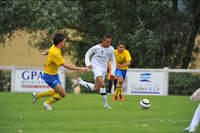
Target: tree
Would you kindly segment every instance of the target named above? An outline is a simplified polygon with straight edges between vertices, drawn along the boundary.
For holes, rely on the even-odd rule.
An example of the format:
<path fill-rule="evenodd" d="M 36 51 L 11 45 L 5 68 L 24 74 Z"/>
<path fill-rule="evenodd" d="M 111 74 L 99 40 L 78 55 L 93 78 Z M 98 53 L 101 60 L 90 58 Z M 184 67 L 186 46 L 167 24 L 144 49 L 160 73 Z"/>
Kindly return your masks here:
<path fill-rule="evenodd" d="M 73 55 L 75 63 L 84 66 L 84 56 L 89 47 L 101 42 L 102 38 L 104 34 L 112 34 L 113 38 L 113 46 L 116 47 L 118 41 L 125 41 L 133 59 L 131 67 L 156 68 L 164 67 L 179 68 L 188 68 L 190 63 L 196 58 L 192 54 L 199 49 L 194 44 L 195 38 L 199 30 L 199 4 L 198 0 L 193 0 L 189 1 L 185 0 L 168 0 L 164 1 L 158 0 L 145 1 L 133 0 L 125 0 L 121 1 L 111 0 L 94 1 L 86 0 L 85 1 L 63 0 L 58 1 L 56 0 L 44 0 L 26 1 L 10 0 L 9 2 L 5 1 L 0 1 L 0 12 L 1 10 L 0 18 L 0 42 L 4 42 L 6 35 L 10 37 L 15 30 L 22 29 L 30 32 L 34 32 L 40 30 L 45 31 L 45 34 L 41 34 L 42 38 L 35 46 L 41 49 L 49 48 L 51 39 L 54 32 L 62 30 L 63 32 L 67 28 L 75 29 L 77 31 L 72 35 L 79 36 L 83 39 L 77 40 L 72 40 L 71 38 L 67 37 L 69 44 L 63 51 Z M 180 11 L 177 3 L 181 1 L 186 7 L 185 11 Z"/>
<path fill-rule="evenodd" d="M 188 32 L 189 32 L 188 37 L 189 35 L 189 39 L 187 39 L 186 48 L 186 53 L 183 59 L 183 63 L 181 67 L 182 68 L 186 68 L 190 65 L 188 64 L 194 60 L 194 59 L 192 55 L 193 53 L 194 50 L 195 52 L 195 47 L 196 47 L 194 42 L 195 42 L 196 35 L 198 34 L 200 23 L 200 1 L 198 0 L 194 0 L 190 2 L 191 6 L 191 15 L 190 24 L 191 24 L 190 28 Z M 199 50 L 200 49 L 196 48 L 196 51 L 199 52 Z"/>

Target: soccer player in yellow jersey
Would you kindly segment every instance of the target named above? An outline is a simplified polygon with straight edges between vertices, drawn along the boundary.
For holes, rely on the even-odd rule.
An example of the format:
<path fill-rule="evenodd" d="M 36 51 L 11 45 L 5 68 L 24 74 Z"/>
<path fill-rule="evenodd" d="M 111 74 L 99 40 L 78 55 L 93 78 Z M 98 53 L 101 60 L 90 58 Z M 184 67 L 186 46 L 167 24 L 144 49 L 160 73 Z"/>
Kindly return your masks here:
<path fill-rule="evenodd" d="M 122 86 L 124 80 L 125 80 L 128 67 L 129 66 L 131 62 L 131 58 L 130 54 L 128 50 L 126 50 L 126 44 L 123 42 L 119 42 L 118 45 L 118 49 L 115 50 L 116 67 L 115 74 L 117 77 L 118 81 L 115 92 L 114 91 L 113 101 L 116 101 L 117 99 L 118 94 L 119 92 L 119 97 L 120 101 L 124 101 L 124 98 Z"/>
<path fill-rule="evenodd" d="M 48 110 L 52 110 L 51 104 L 65 97 L 66 95 L 66 90 L 62 87 L 60 79 L 58 73 L 58 69 L 61 65 L 66 68 L 68 69 L 75 70 L 79 70 L 83 72 L 87 71 L 87 68 L 85 67 L 79 67 L 71 65 L 66 63 L 61 54 L 61 49 L 64 45 L 65 41 L 65 37 L 64 34 L 60 33 L 56 33 L 53 38 L 53 44 L 50 48 L 50 49 L 40 54 L 43 55 L 47 55 L 47 59 L 46 64 L 44 70 L 43 79 L 52 89 L 48 91 L 39 93 L 33 93 L 33 103 L 35 103 L 38 98 L 44 97 L 51 96 L 51 98 L 43 103 L 43 106 Z"/>

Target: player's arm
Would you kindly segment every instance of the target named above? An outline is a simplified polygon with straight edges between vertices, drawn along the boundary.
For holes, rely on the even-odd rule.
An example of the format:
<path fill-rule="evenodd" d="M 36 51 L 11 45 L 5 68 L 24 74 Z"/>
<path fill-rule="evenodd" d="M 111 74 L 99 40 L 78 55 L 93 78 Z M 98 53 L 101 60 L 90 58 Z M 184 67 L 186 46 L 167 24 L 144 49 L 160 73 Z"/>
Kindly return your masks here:
<path fill-rule="evenodd" d="M 40 55 L 44 55 L 44 56 L 48 55 L 49 49 L 41 53 L 40 54 Z"/>
<path fill-rule="evenodd" d="M 117 64 L 118 67 L 125 67 L 130 65 L 131 63 L 131 57 L 129 51 L 127 51 L 126 54 L 126 63 L 122 64 Z"/>
<path fill-rule="evenodd" d="M 95 46 L 91 48 L 86 52 L 85 57 L 85 64 L 89 69 L 93 69 L 91 68 L 93 67 L 90 60 L 90 56 L 94 53 L 95 53 L 96 47 Z"/>
<path fill-rule="evenodd" d="M 114 76 L 114 75 L 116 67 L 116 63 L 114 51 L 113 49 L 113 53 L 110 58 L 111 68 L 111 74 L 113 78 Z"/>
<path fill-rule="evenodd" d="M 79 70 L 83 72 L 87 71 L 88 70 L 87 67 L 80 67 L 69 64 L 68 64 L 65 62 L 61 65 L 67 69 L 74 70 Z"/>
<path fill-rule="evenodd" d="M 66 63 L 61 54 L 56 54 L 58 55 L 55 55 L 52 57 L 54 62 L 59 66 L 61 65 L 67 69 L 74 70 L 79 70 L 83 72 L 87 71 L 87 68 L 85 67 L 80 67 L 68 64 L 69 63 Z"/>
<path fill-rule="evenodd" d="M 130 65 L 131 63 L 131 61 L 127 61 L 126 63 L 121 65 L 122 64 L 117 64 L 118 67 L 125 67 Z"/>

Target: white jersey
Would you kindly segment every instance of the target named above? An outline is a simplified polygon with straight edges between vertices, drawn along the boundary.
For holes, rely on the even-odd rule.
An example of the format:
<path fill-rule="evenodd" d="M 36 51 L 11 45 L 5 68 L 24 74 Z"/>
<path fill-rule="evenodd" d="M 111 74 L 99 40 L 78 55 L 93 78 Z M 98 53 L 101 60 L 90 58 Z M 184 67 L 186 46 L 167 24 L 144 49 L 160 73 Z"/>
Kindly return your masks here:
<path fill-rule="evenodd" d="M 85 56 L 85 63 L 87 67 L 90 65 L 91 65 L 96 68 L 101 69 L 101 70 L 106 72 L 107 70 L 107 68 L 109 60 L 110 58 L 111 66 L 111 75 L 115 75 L 114 74 L 116 68 L 116 64 L 115 57 L 114 48 L 111 46 L 107 48 L 101 46 L 101 44 L 97 44 L 99 45 L 96 45 L 90 48 L 87 52 Z M 91 55 L 92 57 L 91 62 L 90 59 Z"/>

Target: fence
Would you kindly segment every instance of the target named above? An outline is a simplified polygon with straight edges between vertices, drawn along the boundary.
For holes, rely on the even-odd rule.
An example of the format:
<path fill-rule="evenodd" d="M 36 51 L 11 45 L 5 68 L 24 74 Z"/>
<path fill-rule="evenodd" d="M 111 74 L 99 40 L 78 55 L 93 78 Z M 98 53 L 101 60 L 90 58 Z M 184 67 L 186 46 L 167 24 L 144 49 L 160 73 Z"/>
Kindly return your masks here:
<path fill-rule="evenodd" d="M 124 92 L 129 95 L 166 95 L 170 94 L 181 95 L 189 95 L 193 92 L 200 87 L 200 69 L 170 69 L 166 68 L 162 69 L 132 69 L 132 68 L 128 70 L 127 77 L 127 82 Z M 23 92 L 31 92 L 36 90 L 39 91 L 44 91 L 45 88 L 48 89 L 44 81 L 40 79 L 41 77 L 43 68 L 33 67 L 29 68 L 27 67 L 5 66 L 0 66 L 0 91 Z M 62 84 L 68 86 L 65 88 L 71 88 L 71 84 L 68 83 L 72 80 L 68 77 L 66 81 L 65 69 L 60 69 L 60 74 L 62 78 Z M 79 76 L 76 72 L 68 71 L 70 76 L 70 77 L 75 78 Z M 34 87 L 31 90 L 30 87 Z M 73 90 L 68 91 L 72 92 Z"/>

